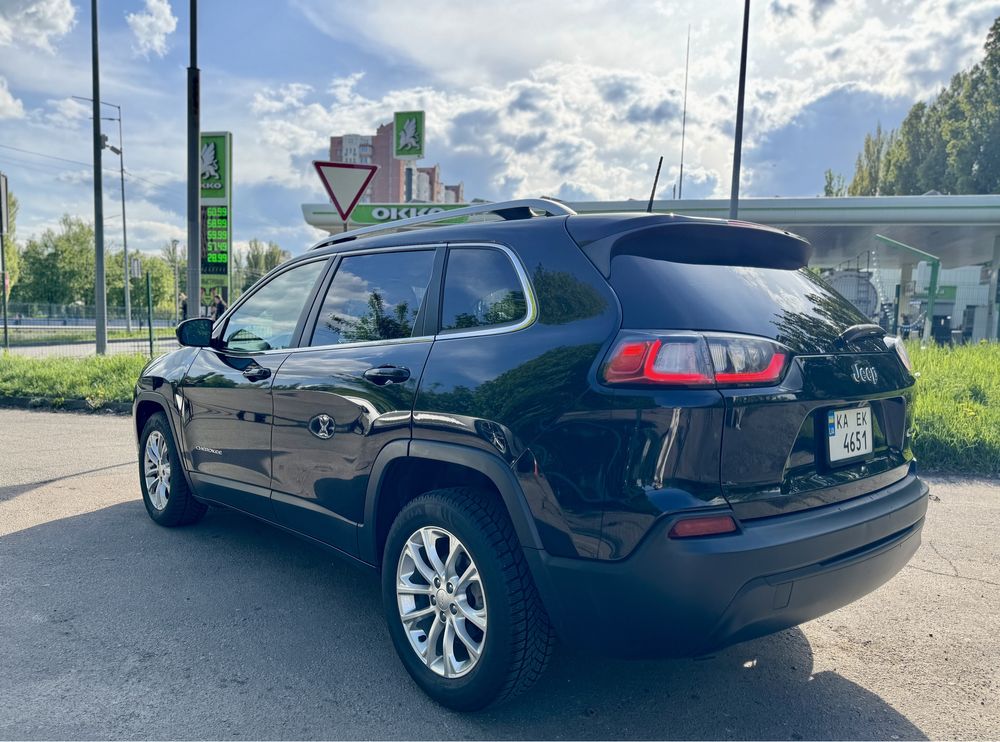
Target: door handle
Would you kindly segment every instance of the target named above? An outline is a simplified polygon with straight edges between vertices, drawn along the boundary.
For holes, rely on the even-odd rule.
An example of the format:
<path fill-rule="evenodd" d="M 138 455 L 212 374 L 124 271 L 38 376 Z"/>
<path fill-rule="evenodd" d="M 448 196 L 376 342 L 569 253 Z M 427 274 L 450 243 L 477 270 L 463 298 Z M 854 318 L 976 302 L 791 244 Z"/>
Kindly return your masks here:
<path fill-rule="evenodd" d="M 405 382 L 410 376 L 409 368 L 388 365 L 367 369 L 363 375 L 365 379 L 377 385 L 384 385 Z"/>
<path fill-rule="evenodd" d="M 271 373 L 270 369 L 260 366 L 259 364 L 253 363 L 243 370 L 242 373 L 245 378 L 251 381 L 258 381 L 266 379 L 270 377 Z"/>

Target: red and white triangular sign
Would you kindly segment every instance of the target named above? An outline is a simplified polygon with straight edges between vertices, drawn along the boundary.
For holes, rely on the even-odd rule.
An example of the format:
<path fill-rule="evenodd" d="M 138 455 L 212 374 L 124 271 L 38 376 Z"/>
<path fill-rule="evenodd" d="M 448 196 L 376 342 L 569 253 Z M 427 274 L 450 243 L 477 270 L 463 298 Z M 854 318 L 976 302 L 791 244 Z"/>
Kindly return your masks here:
<path fill-rule="evenodd" d="M 313 164 L 330 198 L 342 219 L 346 222 L 379 168 L 375 165 L 321 161 L 314 161 Z"/>

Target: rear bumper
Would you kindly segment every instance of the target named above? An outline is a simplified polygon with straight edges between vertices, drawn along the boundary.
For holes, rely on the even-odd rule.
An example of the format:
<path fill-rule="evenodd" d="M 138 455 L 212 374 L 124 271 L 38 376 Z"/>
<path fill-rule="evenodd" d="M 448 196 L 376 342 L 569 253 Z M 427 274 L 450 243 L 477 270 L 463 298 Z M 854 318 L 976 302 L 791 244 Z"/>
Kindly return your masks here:
<path fill-rule="evenodd" d="M 666 534 L 676 518 L 667 516 L 651 528 L 642 544 L 624 561 L 601 561 L 552 557 L 543 551 L 525 550 L 545 606 L 560 636 L 566 643 L 629 656 L 691 656 L 796 625 L 848 604 L 884 584 L 904 566 L 918 548 L 927 505 L 927 486 L 912 473 L 897 483 L 849 501 L 797 513 L 745 522 L 738 534 L 692 539 L 669 539 Z"/>

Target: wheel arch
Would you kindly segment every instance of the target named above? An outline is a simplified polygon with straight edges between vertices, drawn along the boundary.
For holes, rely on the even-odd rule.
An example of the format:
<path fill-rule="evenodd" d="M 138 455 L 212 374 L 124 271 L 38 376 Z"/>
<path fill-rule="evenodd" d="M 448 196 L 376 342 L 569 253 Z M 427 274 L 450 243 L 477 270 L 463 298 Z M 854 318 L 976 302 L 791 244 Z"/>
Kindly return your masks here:
<path fill-rule="evenodd" d="M 542 545 L 534 520 L 514 473 L 505 462 L 483 451 L 460 445 L 440 442 L 416 440 L 393 442 L 384 447 L 373 465 L 366 494 L 364 521 L 358 529 L 359 558 L 378 567 L 380 563 L 386 535 L 396 514 L 410 499 L 431 489 L 458 485 L 489 486 L 501 500 L 511 520 L 522 548 L 541 549 Z M 407 486 L 410 480 L 419 478 L 432 486 Z"/>
<path fill-rule="evenodd" d="M 162 395 L 157 392 L 144 390 L 137 394 L 133 404 L 133 421 L 137 445 L 139 444 L 143 429 L 151 416 L 159 412 L 163 412 L 167 419 L 173 440 L 178 452 L 184 475 L 190 488 L 194 491 L 194 486 L 189 474 L 190 456 L 183 443 L 175 413 L 171 409 L 169 401 Z"/>
<path fill-rule="evenodd" d="M 133 422 L 135 430 L 136 440 L 138 441 L 147 422 L 157 412 L 164 412 L 167 416 L 169 421 L 170 415 L 166 408 L 166 404 L 160 395 L 156 395 L 148 393 L 144 393 L 137 397 L 133 407 Z"/>

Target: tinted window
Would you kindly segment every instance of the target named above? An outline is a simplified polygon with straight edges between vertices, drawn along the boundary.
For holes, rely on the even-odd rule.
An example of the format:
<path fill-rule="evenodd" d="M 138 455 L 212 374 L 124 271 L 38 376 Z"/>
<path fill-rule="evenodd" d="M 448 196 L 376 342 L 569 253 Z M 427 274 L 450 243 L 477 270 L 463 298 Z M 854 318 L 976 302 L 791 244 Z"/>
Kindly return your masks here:
<path fill-rule="evenodd" d="M 314 261 L 283 272 L 264 285 L 238 307 L 228 321 L 223 336 L 224 345 L 230 350 L 257 351 L 287 348 L 290 344 L 303 307 L 325 265 L 326 261 Z"/>
<path fill-rule="evenodd" d="M 456 248 L 449 251 L 444 288 L 442 319 L 442 330 L 465 329 L 514 323 L 524 319 L 527 313 L 527 306 L 521 282 L 509 258 L 498 250 L 486 248 Z"/>
<path fill-rule="evenodd" d="M 851 325 L 870 321 L 820 279 L 807 270 L 786 270 L 769 268 L 686 264 L 629 255 L 614 257 L 611 264 L 611 283 L 621 301 L 624 326 L 631 329 L 687 329 L 744 333 L 774 338 L 803 353 L 831 352 L 841 331 Z"/>
<path fill-rule="evenodd" d="M 312 339 L 311 345 L 322 345 L 413 337 L 418 317 L 433 270 L 434 252 L 430 250 L 392 252 L 347 257 L 340 264 L 323 304 Z"/>

